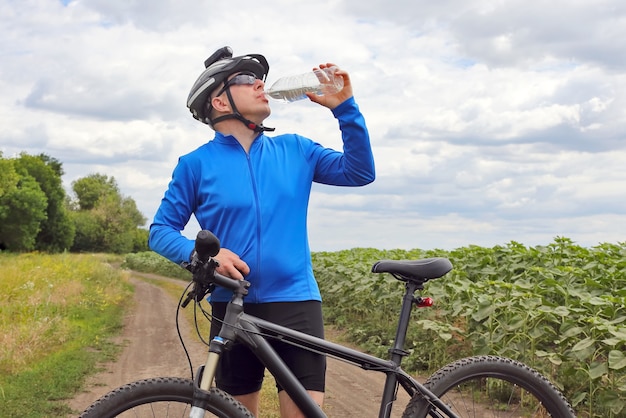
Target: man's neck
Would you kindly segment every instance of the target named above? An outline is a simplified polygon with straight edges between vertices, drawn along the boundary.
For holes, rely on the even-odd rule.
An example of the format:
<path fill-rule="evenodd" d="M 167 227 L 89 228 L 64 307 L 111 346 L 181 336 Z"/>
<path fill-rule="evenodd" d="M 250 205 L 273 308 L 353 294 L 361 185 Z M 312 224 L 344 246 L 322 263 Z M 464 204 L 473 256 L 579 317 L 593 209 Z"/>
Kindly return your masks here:
<path fill-rule="evenodd" d="M 220 132 L 225 135 L 231 135 L 239 142 L 246 152 L 249 152 L 251 146 L 256 137 L 260 134 L 250 129 L 238 120 L 226 120 L 219 123 L 216 130 Z"/>

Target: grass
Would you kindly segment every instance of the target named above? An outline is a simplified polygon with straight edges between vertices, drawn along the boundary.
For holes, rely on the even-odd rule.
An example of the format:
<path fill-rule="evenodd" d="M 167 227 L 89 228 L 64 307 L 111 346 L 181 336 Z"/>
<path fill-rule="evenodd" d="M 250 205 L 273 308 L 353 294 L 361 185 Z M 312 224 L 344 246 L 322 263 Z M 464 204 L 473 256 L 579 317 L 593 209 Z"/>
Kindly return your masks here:
<path fill-rule="evenodd" d="M 131 293 L 124 274 L 107 264 L 116 261 L 115 257 L 71 254 L 46 255 L 42 254 L 0 254 L 0 344 L 3 348 L 0 352 L 0 417 L 19 417 L 64 416 L 72 412 L 64 402 L 75 394 L 87 375 L 96 371 L 98 362 L 113 358 L 118 348 L 108 342 L 110 336 L 119 332 L 123 317 L 123 308 Z"/>
<path fill-rule="evenodd" d="M 111 337 L 120 333 L 126 303 L 132 300 L 132 288 L 127 281 L 129 273 L 114 267 L 125 261 L 120 256 L 65 254 L 49 255 L 36 253 L 22 254 L 0 253 L 0 363 L 0 417 L 65 417 L 74 413 L 65 402 L 78 392 L 87 376 L 98 371 L 98 363 L 115 359 L 121 348 L 111 342 Z M 276 418 L 280 416 L 274 378 L 266 372 L 266 379 L 261 392 L 261 410 L 265 418 Z M 143 276 L 142 278 L 162 287 L 176 300 L 180 298 L 182 286 L 168 281 L 152 280 Z M 210 323 L 200 320 L 200 333 L 208 335 Z M 185 320 L 193 321 L 193 309 L 182 310 Z M 156 274 L 162 265 L 169 266 L 157 258 Z M 184 273 L 178 277 L 184 279 L 188 276 Z"/>

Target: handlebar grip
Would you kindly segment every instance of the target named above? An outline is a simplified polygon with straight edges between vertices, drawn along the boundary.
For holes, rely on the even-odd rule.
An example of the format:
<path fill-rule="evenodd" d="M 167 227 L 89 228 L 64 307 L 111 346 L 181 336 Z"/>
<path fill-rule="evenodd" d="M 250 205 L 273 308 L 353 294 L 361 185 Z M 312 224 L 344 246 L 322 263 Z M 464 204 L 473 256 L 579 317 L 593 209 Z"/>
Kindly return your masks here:
<path fill-rule="evenodd" d="M 220 274 L 216 272 L 213 277 L 212 282 L 219 286 L 233 291 L 237 290 L 241 287 L 246 290 L 245 294 L 247 294 L 247 290 L 251 284 L 244 280 L 237 280 Z"/>
<path fill-rule="evenodd" d="M 220 241 L 214 234 L 207 230 L 202 230 L 198 232 L 195 242 L 195 249 L 197 253 L 198 257 L 202 262 L 206 262 L 210 257 L 217 255 L 220 250 Z"/>

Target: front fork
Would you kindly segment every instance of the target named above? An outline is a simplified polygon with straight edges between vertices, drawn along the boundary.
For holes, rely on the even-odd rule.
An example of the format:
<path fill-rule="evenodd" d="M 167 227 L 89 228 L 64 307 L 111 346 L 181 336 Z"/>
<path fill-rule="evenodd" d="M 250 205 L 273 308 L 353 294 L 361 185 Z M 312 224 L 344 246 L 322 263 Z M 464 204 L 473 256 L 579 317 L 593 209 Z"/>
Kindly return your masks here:
<path fill-rule="evenodd" d="M 248 282 L 241 281 L 239 288 L 233 296 L 233 298 L 227 307 L 222 327 L 218 335 L 213 338 L 209 345 L 209 351 L 206 363 L 199 369 L 194 383 L 193 404 L 190 414 L 190 418 L 202 418 L 210 400 L 210 388 L 214 381 L 220 357 L 224 350 L 228 349 L 227 345 L 236 339 L 235 329 L 231 324 L 238 324 L 238 318 L 243 312 L 243 297 L 247 292 Z"/>
<path fill-rule="evenodd" d="M 217 336 L 211 341 L 207 360 L 204 367 L 199 387 L 201 389 L 207 391 L 209 390 L 214 380 L 218 364 L 221 354 L 224 349 L 224 341 L 221 337 Z"/>
<path fill-rule="evenodd" d="M 206 364 L 199 368 L 194 381 L 193 396 L 193 404 L 189 416 L 191 418 L 203 418 L 206 410 L 210 402 L 210 389 L 214 380 L 218 364 L 224 345 L 223 340 L 217 335 L 211 342 Z"/>

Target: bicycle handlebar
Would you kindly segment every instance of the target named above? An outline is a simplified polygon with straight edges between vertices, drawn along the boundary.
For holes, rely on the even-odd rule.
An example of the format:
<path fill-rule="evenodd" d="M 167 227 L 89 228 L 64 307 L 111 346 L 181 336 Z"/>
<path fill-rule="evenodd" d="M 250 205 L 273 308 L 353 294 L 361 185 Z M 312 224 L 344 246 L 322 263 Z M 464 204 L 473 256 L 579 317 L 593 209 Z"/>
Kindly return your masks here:
<path fill-rule="evenodd" d="M 198 232 L 195 242 L 195 249 L 190 262 L 184 262 L 180 266 L 192 272 L 194 287 L 188 293 L 181 305 L 184 309 L 192 299 L 199 303 L 207 294 L 212 292 L 215 285 L 231 290 L 238 298 L 247 295 L 250 282 L 243 280 L 237 280 L 220 274 L 215 271 L 216 267 L 219 266 L 219 262 L 213 258 L 220 250 L 220 240 L 211 232 L 206 230 L 202 230 Z"/>

